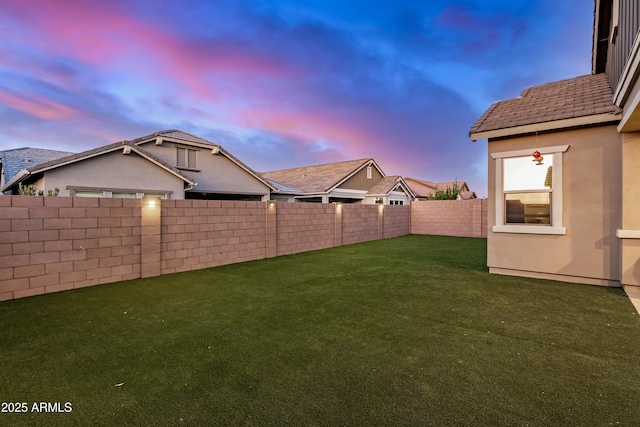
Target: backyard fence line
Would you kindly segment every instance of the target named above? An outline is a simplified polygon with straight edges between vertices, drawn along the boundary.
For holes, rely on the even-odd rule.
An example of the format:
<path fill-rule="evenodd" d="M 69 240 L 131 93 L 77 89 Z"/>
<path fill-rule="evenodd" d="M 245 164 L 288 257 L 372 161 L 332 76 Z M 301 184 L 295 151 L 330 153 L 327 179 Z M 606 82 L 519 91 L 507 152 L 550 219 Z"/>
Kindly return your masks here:
<path fill-rule="evenodd" d="M 486 203 L 478 205 L 462 200 L 438 209 L 440 201 L 418 202 L 403 206 L 187 200 L 122 199 L 20 196 L 0 196 L 0 301 L 125 280 L 199 269 L 411 234 L 447 234 L 449 227 L 424 220 L 423 215 L 432 215 L 436 208 L 441 222 L 454 221 L 469 236 L 486 237 L 486 226 L 478 234 L 476 220 L 478 208 L 486 219 Z M 462 224 L 471 220 L 471 227 Z"/>
<path fill-rule="evenodd" d="M 411 233 L 416 234 L 426 234 L 471 237 L 487 237 L 487 215 L 488 199 L 474 199 L 470 200 L 453 200 L 411 202 Z"/>

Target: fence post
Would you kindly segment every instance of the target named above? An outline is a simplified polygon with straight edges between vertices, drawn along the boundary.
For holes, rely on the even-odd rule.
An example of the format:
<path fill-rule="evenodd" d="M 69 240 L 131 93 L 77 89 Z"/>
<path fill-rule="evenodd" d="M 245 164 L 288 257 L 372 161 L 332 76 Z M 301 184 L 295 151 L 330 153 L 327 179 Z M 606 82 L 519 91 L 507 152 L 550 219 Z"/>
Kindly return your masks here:
<path fill-rule="evenodd" d="M 340 202 L 337 203 L 335 203 L 334 228 L 334 235 L 335 237 L 334 242 L 334 246 L 342 246 L 342 226 L 343 208 L 343 204 Z"/>
<path fill-rule="evenodd" d="M 161 199 L 157 197 L 145 197 L 141 199 L 141 264 L 140 273 L 142 278 L 159 276 L 161 272 Z"/>
<path fill-rule="evenodd" d="M 277 202 L 272 200 L 266 202 L 266 228 L 265 257 L 269 258 L 278 256 L 277 251 Z"/>
<path fill-rule="evenodd" d="M 384 238 L 384 204 L 379 204 L 378 207 L 378 239 L 380 239 Z"/>

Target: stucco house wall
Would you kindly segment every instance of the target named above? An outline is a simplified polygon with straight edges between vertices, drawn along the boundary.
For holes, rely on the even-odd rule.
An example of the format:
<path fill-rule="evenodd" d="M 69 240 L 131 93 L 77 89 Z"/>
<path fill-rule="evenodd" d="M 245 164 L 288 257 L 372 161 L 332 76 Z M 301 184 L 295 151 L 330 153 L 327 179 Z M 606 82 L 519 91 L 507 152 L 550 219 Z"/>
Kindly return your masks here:
<path fill-rule="evenodd" d="M 177 147 L 183 147 L 193 150 L 197 150 L 197 167 L 193 169 L 184 169 L 185 173 L 194 179 L 197 183 L 192 191 L 197 192 L 251 194 L 261 194 L 264 200 L 269 200 L 270 189 L 264 184 L 237 165 L 220 152 L 213 154 L 211 149 L 184 145 L 165 140 L 161 145 L 156 145 L 152 142 L 144 144 L 140 147 L 172 166 L 177 167 Z"/>
<path fill-rule="evenodd" d="M 45 172 L 44 176 L 36 183 L 37 187 L 46 191 L 50 189 L 60 188 L 60 196 L 72 196 L 75 189 L 124 190 L 136 190 L 140 192 L 170 192 L 169 198 L 183 198 L 184 188 L 184 181 L 178 177 L 157 166 L 133 152 L 127 155 L 123 155 L 121 150 L 108 153 Z"/>
<path fill-rule="evenodd" d="M 562 157 L 563 201 L 562 224 L 566 229 L 565 235 L 549 235 L 497 232 L 491 229 L 496 223 L 496 203 L 488 203 L 488 265 L 492 273 L 548 278 L 572 282 L 606 285 L 620 285 L 620 244 L 616 234 L 621 215 L 620 208 L 623 195 L 620 172 L 621 164 L 621 137 L 614 125 L 602 126 L 551 132 L 489 141 L 489 200 L 493 201 L 502 195 L 498 192 L 500 183 L 496 183 L 496 164 L 501 160 L 491 158 L 491 153 L 525 150 L 535 151 L 545 147 L 570 145 Z"/>

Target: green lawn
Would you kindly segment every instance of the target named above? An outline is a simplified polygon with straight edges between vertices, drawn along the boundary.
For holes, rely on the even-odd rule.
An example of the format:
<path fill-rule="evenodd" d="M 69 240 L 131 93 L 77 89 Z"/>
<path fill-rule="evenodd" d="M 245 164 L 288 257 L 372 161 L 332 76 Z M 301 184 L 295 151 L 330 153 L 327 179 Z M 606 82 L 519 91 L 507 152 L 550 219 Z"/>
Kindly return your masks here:
<path fill-rule="evenodd" d="M 0 413 L 0 425 L 355 425 L 472 425 L 587 426 L 638 425 L 640 418 L 640 319 L 622 290 L 487 274 L 485 239 L 420 236 L 398 238 L 148 279 L 130 281 L 0 303 L 0 397 L 5 411 L 13 408 L 7 402 L 26 402 L 28 413 Z M 71 406 L 68 413 L 33 413 L 33 405 L 42 402 Z"/>

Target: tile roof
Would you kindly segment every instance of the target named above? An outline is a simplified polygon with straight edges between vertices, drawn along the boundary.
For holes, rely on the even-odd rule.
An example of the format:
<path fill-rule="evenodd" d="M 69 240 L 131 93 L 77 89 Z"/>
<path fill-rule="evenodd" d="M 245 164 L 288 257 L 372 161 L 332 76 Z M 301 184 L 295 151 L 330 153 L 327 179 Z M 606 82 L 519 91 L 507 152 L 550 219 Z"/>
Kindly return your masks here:
<path fill-rule="evenodd" d="M 5 182 L 10 181 L 16 174 L 22 170 L 35 165 L 67 156 L 74 153 L 62 151 L 24 147 L 26 148 L 21 148 L 3 151 L 1 153 L 2 168 L 3 168 L 5 176 Z"/>
<path fill-rule="evenodd" d="M 323 193 L 330 190 L 346 178 L 374 160 L 370 158 L 303 167 L 266 172 L 259 174 L 264 178 L 271 181 L 275 181 L 286 186 L 295 188 L 304 193 Z"/>
<path fill-rule="evenodd" d="M 602 74 L 586 75 L 527 88 L 516 98 L 495 102 L 476 122 L 470 129 L 470 135 L 478 133 L 560 120 L 589 116 L 604 113 L 616 113 L 616 107 L 613 103 L 613 94 L 606 75 Z"/>

